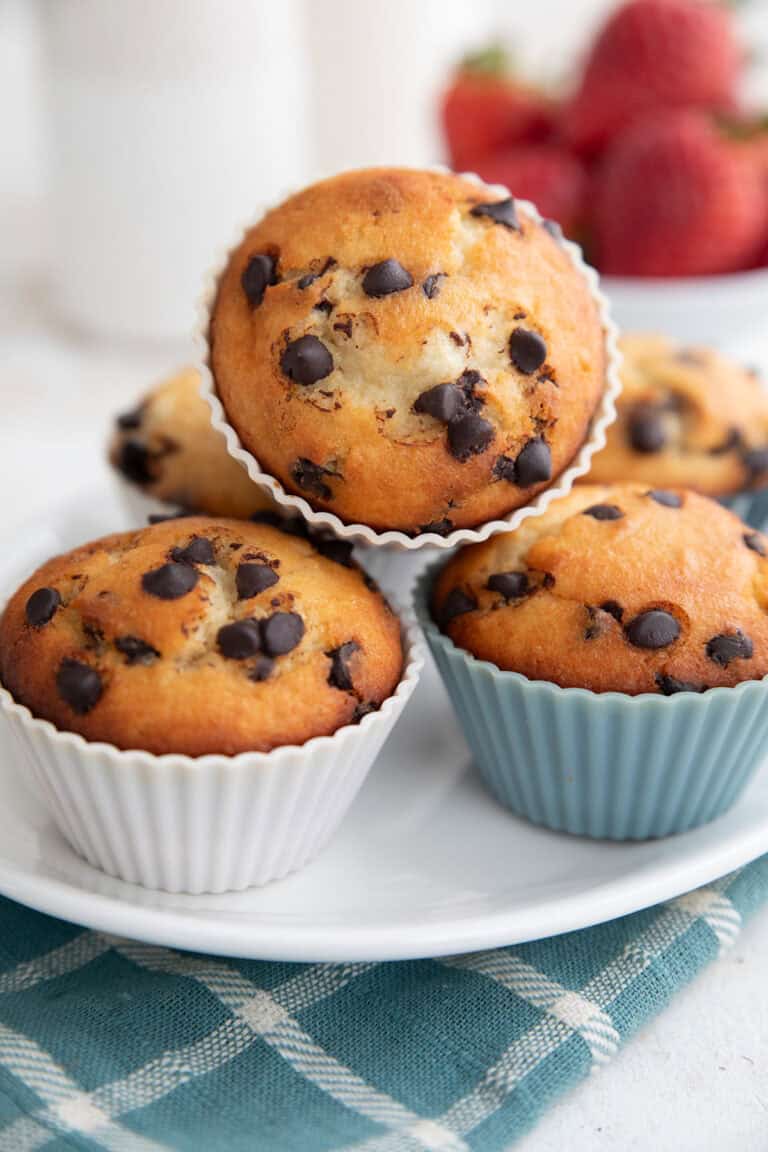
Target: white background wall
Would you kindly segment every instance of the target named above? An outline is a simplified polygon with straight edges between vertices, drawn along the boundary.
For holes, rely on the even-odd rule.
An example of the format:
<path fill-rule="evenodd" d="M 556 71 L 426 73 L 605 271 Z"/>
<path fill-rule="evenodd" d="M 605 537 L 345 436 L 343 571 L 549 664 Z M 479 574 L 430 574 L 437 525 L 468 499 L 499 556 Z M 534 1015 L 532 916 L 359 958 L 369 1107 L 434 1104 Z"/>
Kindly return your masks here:
<path fill-rule="evenodd" d="M 426 163 L 441 159 L 435 112 L 438 95 L 454 59 L 497 35 L 505 39 L 522 74 L 544 83 L 567 82 L 595 26 L 614 0 L 375 0 L 154 0 L 0 0 L 0 252 L 0 278 L 35 275 L 51 281 L 60 311 L 79 326 L 117 335 L 162 336 L 187 329 L 202 269 L 239 224 L 262 204 L 315 174 L 367 163 Z M 768 0 L 750 0 L 738 12 L 753 59 L 751 90 L 768 105 Z"/>

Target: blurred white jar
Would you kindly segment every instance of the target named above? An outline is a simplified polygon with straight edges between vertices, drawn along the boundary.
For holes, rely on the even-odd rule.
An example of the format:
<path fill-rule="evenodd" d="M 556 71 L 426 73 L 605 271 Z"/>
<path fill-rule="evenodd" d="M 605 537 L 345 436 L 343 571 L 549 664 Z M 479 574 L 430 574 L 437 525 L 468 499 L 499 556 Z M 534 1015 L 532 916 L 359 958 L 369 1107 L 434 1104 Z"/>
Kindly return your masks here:
<path fill-rule="evenodd" d="M 93 334 L 151 340 L 177 339 L 189 333 L 203 273 L 243 220 L 305 178 L 307 162 L 305 38 L 297 0 L 239 0 L 231 5 L 211 0 L 57 0 L 43 9 L 48 60 L 53 282 L 57 307 L 67 320 Z"/>

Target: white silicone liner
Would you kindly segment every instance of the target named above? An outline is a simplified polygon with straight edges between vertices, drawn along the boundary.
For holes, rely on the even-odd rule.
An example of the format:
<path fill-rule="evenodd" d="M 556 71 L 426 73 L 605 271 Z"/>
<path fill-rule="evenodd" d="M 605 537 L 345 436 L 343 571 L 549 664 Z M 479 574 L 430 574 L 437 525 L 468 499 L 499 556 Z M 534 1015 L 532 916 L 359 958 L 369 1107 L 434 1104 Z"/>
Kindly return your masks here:
<path fill-rule="evenodd" d="M 17 750 L 17 770 L 33 777 L 60 832 L 76 852 L 96 868 L 125 881 L 168 892 L 219 893 L 269 883 L 303 867 L 326 845 L 344 816 L 415 689 L 423 663 L 423 645 L 413 617 L 408 613 L 402 623 L 404 670 L 397 688 L 378 710 L 328 736 L 315 737 L 304 744 L 233 756 L 209 755 L 196 758 L 175 754 L 156 756 L 141 750 L 121 750 L 110 744 L 86 741 L 81 735 L 56 729 L 50 722 L 35 717 L 0 685 L 0 724 Z"/>
<path fill-rule="evenodd" d="M 287 492 L 276 478 L 263 470 L 255 456 L 244 448 L 235 429 L 228 423 L 223 406 L 217 394 L 211 369 L 209 337 L 211 311 L 216 297 L 218 283 L 232 252 L 238 247 L 246 233 L 264 214 L 265 208 L 243 229 L 206 276 L 197 308 L 197 319 L 193 334 L 201 380 L 201 395 L 210 403 L 213 426 L 224 435 L 229 452 L 245 466 L 251 479 L 269 492 L 278 504 L 298 510 L 311 525 L 330 529 L 336 536 L 376 547 L 381 546 L 411 551 L 425 546 L 446 549 L 462 544 L 482 541 L 495 534 L 514 530 L 529 516 L 542 514 L 552 501 L 569 493 L 575 480 L 588 472 L 593 455 L 605 446 L 605 432 L 616 416 L 615 401 L 621 389 L 619 372 L 621 360 L 617 342 L 618 331 L 611 318 L 608 300 L 600 290 L 597 272 L 584 261 L 581 248 L 571 241 L 563 240 L 562 247 L 585 279 L 597 304 L 605 337 L 606 357 L 606 377 L 604 393 L 592 419 L 588 437 L 570 464 L 559 476 L 555 484 L 541 492 L 530 502 L 501 519 L 489 521 L 474 529 L 458 529 L 444 537 L 434 533 L 424 533 L 411 537 L 401 531 L 378 532 L 364 524 L 344 522 L 331 512 L 314 510 L 305 498 Z M 462 177 L 500 198 L 512 196 L 504 185 L 488 185 L 473 173 L 461 173 Z M 531 202 L 516 198 L 516 203 L 539 223 L 543 217 Z M 448 172 L 447 167 L 435 166 L 430 171 Z"/>

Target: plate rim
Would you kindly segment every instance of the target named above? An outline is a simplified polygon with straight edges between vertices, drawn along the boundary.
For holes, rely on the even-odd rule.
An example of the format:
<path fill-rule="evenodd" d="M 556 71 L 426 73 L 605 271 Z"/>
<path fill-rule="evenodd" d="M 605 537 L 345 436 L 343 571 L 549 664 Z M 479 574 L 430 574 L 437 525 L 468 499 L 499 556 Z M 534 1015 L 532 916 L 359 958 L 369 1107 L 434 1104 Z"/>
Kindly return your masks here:
<path fill-rule="evenodd" d="M 161 908 L 89 891 L 71 882 L 35 876 L 0 856 L 0 894 L 43 913 L 111 935 L 125 936 L 150 944 L 229 957 L 294 962 L 376 962 L 423 959 L 513 945 L 588 928 L 664 902 L 712 882 L 768 852 L 768 821 L 735 840 L 719 853 L 704 851 L 684 866 L 658 863 L 642 878 L 623 878 L 596 887 L 591 897 L 582 891 L 544 900 L 526 909 L 492 913 L 459 920 L 446 917 L 445 921 L 423 925 L 417 934 L 395 923 L 380 927 L 348 928 L 341 934 L 336 926 L 295 927 L 291 925 L 227 919 L 218 912 L 214 918 Z M 556 905 L 558 920 L 554 931 L 551 923 Z"/>

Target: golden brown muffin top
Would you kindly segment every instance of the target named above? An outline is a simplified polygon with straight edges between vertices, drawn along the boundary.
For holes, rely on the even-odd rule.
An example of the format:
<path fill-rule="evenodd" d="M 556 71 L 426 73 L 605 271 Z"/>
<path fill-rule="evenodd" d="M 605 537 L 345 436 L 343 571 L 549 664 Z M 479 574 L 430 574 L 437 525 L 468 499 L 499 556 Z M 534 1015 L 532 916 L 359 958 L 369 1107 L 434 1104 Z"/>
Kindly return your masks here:
<path fill-rule="evenodd" d="M 478 525 L 526 503 L 564 469 L 581 447 L 605 384 L 605 341 L 598 309 L 586 279 L 556 237 L 511 199 L 452 174 L 385 168 L 343 173 L 294 195 L 251 228 L 231 256 L 222 277 L 211 320 L 211 358 L 216 387 L 229 420 L 244 445 L 285 488 L 346 521 L 416 533 Z"/>
<path fill-rule="evenodd" d="M 768 541 L 718 504 L 690 491 L 653 489 L 637 485 L 581 486 L 551 504 L 544 514 L 527 519 L 516 531 L 461 550 L 441 571 L 432 600 L 436 620 L 457 645 L 501 668 L 564 686 L 633 694 L 696 691 L 762 677 L 768 672 Z"/>
<path fill-rule="evenodd" d="M 200 394 L 200 377 L 194 368 L 184 368 L 161 382 L 148 392 L 136 407 L 117 416 L 109 450 L 110 461 L 125 479 L 141 488 L 147 495 L 181 508 L 216 516 L 243 518 L 277 507 L 269 496 L 251 481 L 244 467 L 229 454 L 224 437 L 212 427 L 210 407 Z"/>
<path fill-rule="evenodd" d="M 682 347 L 660 335 L 625 334 L 620 343 L 624 358 L 622 373 L 623 390 L 617 402 L 618 420 L 608 429 L 606 448 L 594 456 L 586 483 L 634 482 L 689 487 L 708 495 L 724 495 L 743 489 L 764 487 L 768 480 L 768 395 L 756 374 L 708 347 Z"/>
<path fill-rule="evenodd" d="M 60 729 L 80 732 L 87 739 L 157 753 L 230 754 L 294 744 L 327 734 L 377 708 L 396 688 L 402 669 L 400 624 L 381 596 L 356 567 L 334 562 L 310 544 L 271 527 L 230 520 L 188 518 L 103 538 L 48 561 L 16 591 L 0 620 L 0 679 L 16 700 Z"/>

